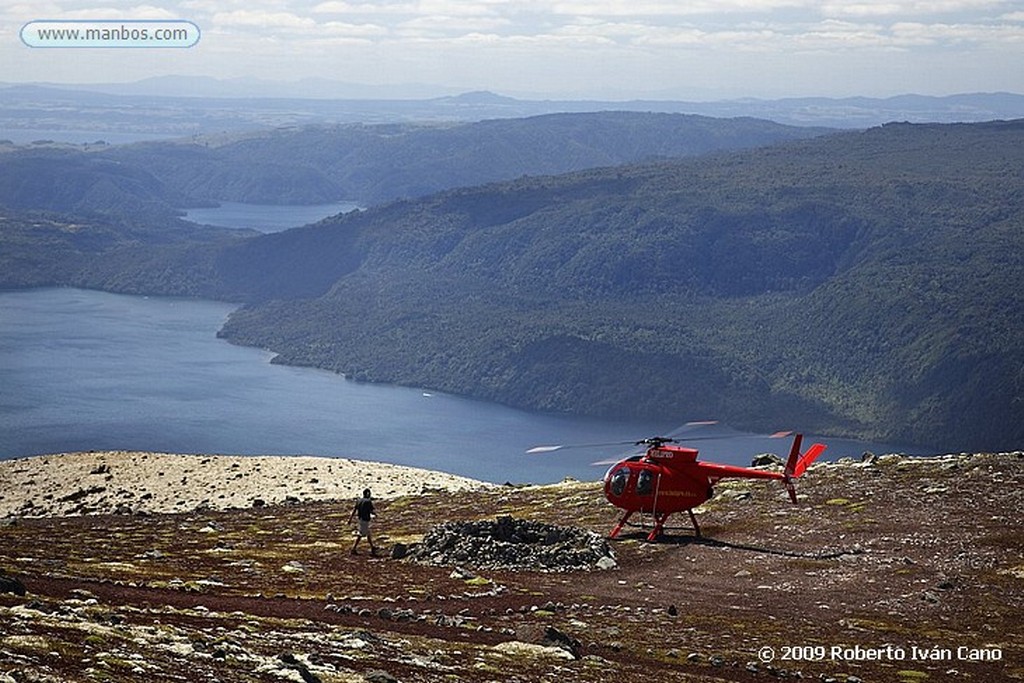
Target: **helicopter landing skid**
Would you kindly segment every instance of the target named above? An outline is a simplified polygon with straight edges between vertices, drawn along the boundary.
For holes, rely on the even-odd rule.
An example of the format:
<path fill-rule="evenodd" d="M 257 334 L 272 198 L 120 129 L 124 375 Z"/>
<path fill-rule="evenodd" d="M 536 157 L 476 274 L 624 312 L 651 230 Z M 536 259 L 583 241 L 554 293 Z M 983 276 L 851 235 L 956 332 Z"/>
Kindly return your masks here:
<path fill-rule="evenodd" d="M 655 523 L 653 528 L 647 537 L 647 542 L 654 542 L 661 536 L 665 528 L 665 524 L 668 518 L 671 513 L 661 513 L 654 516 Z M 608 539 L 614 539 L 617 537 L 632 515 L 635 510 L 631 510 L 624 513 L 616 525 L 609 534 Z M 695 534 L 695 538 L 702 538 L 701 530 L 692 509 L 687 509 Z M 630 526 L 641 526 L 639 525 L 631 524 Z"/>

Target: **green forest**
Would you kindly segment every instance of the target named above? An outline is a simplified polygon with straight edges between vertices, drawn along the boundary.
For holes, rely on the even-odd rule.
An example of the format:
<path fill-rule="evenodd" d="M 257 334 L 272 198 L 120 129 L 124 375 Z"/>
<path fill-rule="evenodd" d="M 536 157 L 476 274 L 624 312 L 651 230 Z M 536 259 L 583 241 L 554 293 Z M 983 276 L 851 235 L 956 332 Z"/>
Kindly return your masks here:
<path fill-rule="evenodd" d="M 147 142 L 118 146 L 35 146 L 5 150 L 0 142 L 0 206 L 22 209 L 155 215 L 158 211 L 170 216 L 182 207 L 209 206 L 225 200 L 262 204 L 318 204 L 345 200 L 367 205 L 423 195 L 450 188 L 518 178 L 523 175 L 552 174 L 654 159 L 693 156 L 721 150 L 748 148 L 823 134 L 827 129 L 789 126 L 751 118 L 718 119 L 695 115 L 624 112 L 598 112 L 462 123 L 354 124 L 281 128 L 249 133 Z"/>
<path fill-rule="evenodd" d="M 356 380 L 424 386 L 527 408 L 581 414 L 674 419 L 713 416 L 742 429 L 793 429 L 952 449 L 1019 449 L 1024 441 L 1024 287 L 1024 120 L 978 124 L 892 125 L 747 149 L 515 179 L 398 200 L 282 233 L 257 236 L 210 234 L 198 240 L 184 226 L 168 224 L 163 242 L 121 238 L 93 249 L 90 264 L 51 273 L 53 282 L 128 292 L 202 296 L 244 303 L 220 333 L 232 342 L 270 348 L 279 362 L 328 368 Z"/>

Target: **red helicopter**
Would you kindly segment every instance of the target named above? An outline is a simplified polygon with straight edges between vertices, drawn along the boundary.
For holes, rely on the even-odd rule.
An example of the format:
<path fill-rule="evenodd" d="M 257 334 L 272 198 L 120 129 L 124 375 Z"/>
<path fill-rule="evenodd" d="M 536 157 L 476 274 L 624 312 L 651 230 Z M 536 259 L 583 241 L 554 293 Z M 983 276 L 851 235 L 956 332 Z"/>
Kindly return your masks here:
<path fill-rule="evenodd" d="M 793 482 L 826 450 L 825 444 L 815 443 L 801 454 L 802 435 L 796 433 L 784 470 L 780 472 L 697 461 L 698 450 L 677 445 L 679 440 L 669 437 L 653 437 L 637 441 L 633 445 L 646 447 L 645 452 L 619 461 L 612 465 L 604 477 L 604 493 L 609 502 L 625 511 L 608 538 L 615 538 L 635 512 L 652 515 L 655 525 L 646 540 L 654 541 L 662 534 L 668 517 L 675 512 L 688 511 L 697 538 L 702 533 L 692 510 L 714 496 L 713 486 L 722 478 L 747 478 L 779 480 L 784 484 L 793 503 L 798 502 Z M 562 446 L 541 446 L 530 449 L 527 453 L 542 453 L 566 448 Z M 788 437 L 793 432 L 778 432 L 770 438 Z M 691 423 L 687 426 L 713 424 L 709 422 Z M 698 437 L 692 440 L 717 437 Z"/>

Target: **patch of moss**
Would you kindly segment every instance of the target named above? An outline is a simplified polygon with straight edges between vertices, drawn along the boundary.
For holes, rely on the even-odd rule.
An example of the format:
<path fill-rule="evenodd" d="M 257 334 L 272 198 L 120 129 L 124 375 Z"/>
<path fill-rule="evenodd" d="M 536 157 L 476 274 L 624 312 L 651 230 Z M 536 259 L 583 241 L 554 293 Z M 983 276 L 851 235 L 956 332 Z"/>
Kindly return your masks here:
<path fill-rule="evenodd" d="M 18 651 L 38 653 L 44 653 L 48 652 L 54 648 L 52 641 L 44 636 L 38 635 L 25 634 L 23 635 L 10 635 L 0 639 L 0 643 L 6 648 L 10 648 Z"/>
<path fill-rule="evenodd" d="M 106 646 L 106 642 L 104 638 L 96 634 L 90 634 L 84 638 L 83 643 L 87 646 L 98 648 Z"/>

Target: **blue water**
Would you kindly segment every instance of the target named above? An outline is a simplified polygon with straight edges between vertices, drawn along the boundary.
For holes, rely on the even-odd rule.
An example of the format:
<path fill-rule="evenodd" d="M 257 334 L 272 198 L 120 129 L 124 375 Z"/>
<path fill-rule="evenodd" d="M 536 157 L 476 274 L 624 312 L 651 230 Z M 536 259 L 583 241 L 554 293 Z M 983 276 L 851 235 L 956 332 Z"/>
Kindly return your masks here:
<path fill-rule="evenodd" d="M 361 208 L 359 204 L 352 202 L 340 202 L 317 205 L 262 205 L 231 202 L 222 202 L 219 207 L 191 209 L 186 212 L 186 219 L 195 223 L 233 228 L 248 228 L 264 233 L 277 232 L 319 221 L 324 217 L 347 212 Z"/>
<path fill-rule="evenodd" d="M 272 354 L 258 349 L 234 346 L 214 336 L 233 306 L 217 302 L 127 296 L 72 289 L 44 289 L 0 294 L 0 459 L 36 454 L 84 450 L 126 449 L 191 453 L 260 454 L 305 454 L 370 459 L 447 471 L 499 483 L 554 482 L 566 477 L 600 479 L 605 469 L 590 462 L 627 454 L 630 449 L 620 446 L 571 449 L 545 455 L 525 455 L 526 449 L 541 444 L 585 444 L 628 441 L 666 432 L 689 420 L 708 416 L 681 415 L 677 424 L 620 422 L 537 414 L 423 389 L 355 383 L 331 372 L 269 364 Z M 711 427 L 705 433 L 720 432 L 735 438 L 695 443 L 708 458 L 745 465 L 756 452 L 788 452 L 788 443 Z M 830 457 L 860 456 L 863 451 L 889 452 L 886 446 L 828 439 Z"/>

